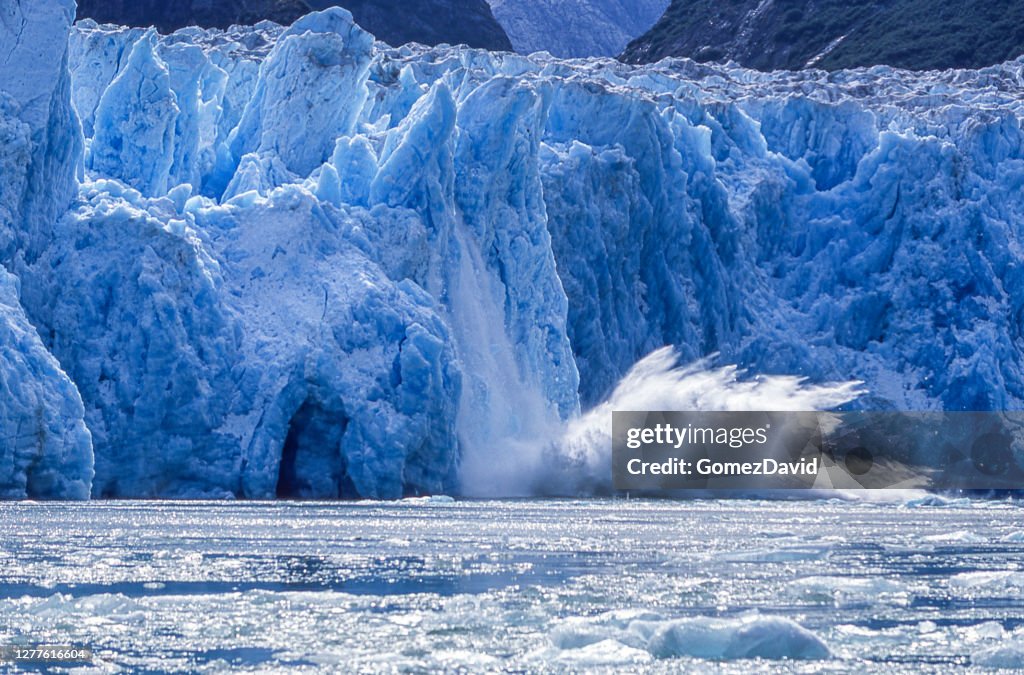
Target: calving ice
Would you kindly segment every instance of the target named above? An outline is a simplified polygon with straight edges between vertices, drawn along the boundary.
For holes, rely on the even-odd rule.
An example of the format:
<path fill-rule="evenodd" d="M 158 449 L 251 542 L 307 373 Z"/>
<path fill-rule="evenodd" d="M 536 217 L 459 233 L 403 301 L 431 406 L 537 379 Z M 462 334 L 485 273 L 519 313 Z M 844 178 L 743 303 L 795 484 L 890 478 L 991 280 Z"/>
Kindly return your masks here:
<path fill-rule="evenodd" d="M 1021 60 L 980 71 L 912 73 L 894 70 L 762 73 L 675 60 L 642 67 L 449 47 L 386 47 L 336 8 L 308 15 L 292 25 L 183 30 L 174 34 L 73 22 L 72 1 L 0 3 L 16 20 L 0 22 L 0 169 L 0 331 L 0 372 L 12 395 L 0 398 L 0 493 L 24 497 L 395 498 L 413 494 L 529 491 L 553 451 L 564 466 L 604 467 L 608 401 L 629 390 L 634 410 L 689 409 L 658 385 L 672 368 L 630 370 L 662 345 L 672 345 L 683 363 L 709 356 L 763 375 L 760 401 L 792 401 L 813 383 L 858 379 L 869 394 L 854 405 L 901 409 L 1010 409 L 1024 406 L 1024 354 L 1020 342 L 1024 146 Z M 751 408 L 739 375 L 704 366 L 685 376 L 705 409 Z M 949 451 L 934 446 L 915 462 L 939 465 Z M 819 398 L 836 406 L 853 398 L 848 387 Z"/>

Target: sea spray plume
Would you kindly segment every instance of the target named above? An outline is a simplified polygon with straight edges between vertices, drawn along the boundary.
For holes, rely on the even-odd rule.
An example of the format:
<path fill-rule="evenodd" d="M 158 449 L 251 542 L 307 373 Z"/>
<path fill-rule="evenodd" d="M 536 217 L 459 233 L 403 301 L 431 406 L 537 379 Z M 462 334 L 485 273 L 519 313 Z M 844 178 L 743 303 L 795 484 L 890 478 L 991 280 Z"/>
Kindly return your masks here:
<path fill-rule="evenodd" d="M 680 365 L 678 351 L 672 347 L 665 347 L 654 352 L 636 364 L 622 379 L 607 400 L 565 425 L 556 441 L 540 453 L 530 489 L 533 494 L 552 495 L 611 494 L 612 413 L 617 410 L 804 411 L 831 409 L 853 400 L 863 393 L 860 382 L 853 382 L 811 385 L 804 378 L 789 376 L 761 376 L 745 379 L 742 371 L 735 366 L 712 368 L 710 357 L 689 365 Z"/>

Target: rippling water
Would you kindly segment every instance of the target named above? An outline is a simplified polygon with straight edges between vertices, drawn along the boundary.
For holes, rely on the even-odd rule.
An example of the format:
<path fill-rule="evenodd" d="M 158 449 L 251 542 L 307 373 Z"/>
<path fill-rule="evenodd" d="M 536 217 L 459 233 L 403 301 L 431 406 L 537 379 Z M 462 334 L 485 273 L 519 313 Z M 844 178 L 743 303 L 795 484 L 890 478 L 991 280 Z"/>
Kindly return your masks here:
<path fill-rule="evenodd" d="M 741 671 L 819 672 L 874 669 L 947 672 L 953 667 L 1024 666 L 1024 509 L 1011 503 L 926 501 L 892 506 L 830 502 L 487 501 L 409 500 L 397 503 L 334 504 L 114 502 L 66 505 L 17 503 L 0 505 L 0 644 L 53 643 L 92 647 L 102 671 L 329 670 L 427 672 L 440 669 L 537 671 L 591 669 Z"/>

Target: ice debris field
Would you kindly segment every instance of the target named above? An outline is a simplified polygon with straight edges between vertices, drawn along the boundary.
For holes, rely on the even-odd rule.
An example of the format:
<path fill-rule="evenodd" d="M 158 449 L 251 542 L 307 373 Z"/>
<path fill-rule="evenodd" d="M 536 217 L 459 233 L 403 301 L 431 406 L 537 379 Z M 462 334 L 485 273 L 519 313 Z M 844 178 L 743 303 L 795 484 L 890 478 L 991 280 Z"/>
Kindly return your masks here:
<path fill-rule="evenodd" d="M 681 363 L 719 354 L 712 366 L 736 364 L 764 384 L 738 387 L 738 370 L 688 373 L 725 388 L 681 395 L 738 408 L 781 388 L 796 402 L 881 409 L 1015 410 L 1023 404 L 1024 60 L 982 70 L 911 73 L 887 69 L 769 74 L 679 60 L 638 68 L 607 60 L 568 60 L 448 47 L 386 47 L 336 9 L 309 15 L 292 25 L 158 33 L 73 21 L 71 0 L 0 0 L 0 457 L 0 497 L 371 497 L 504 491 L 501 468 L 559 436 L 607 399 L 631 368 L 664 345 L 675 346 Z M 848 388 L 810 386 L 862 380 L 860 397 Z M 657 395 L 632 399 L 654 407 Z"/>
<path fill-rule="evenodd" d="M 0 602 L 0 624 L 17 636 L 91 646 L 95 661 L 73 672 L 197 673 L 210 672 L 709 673 L 722 674 L 883 673 L 901 675 L 998 672 L 1024 668 L 1024 575 L 1018 565 L 1024 550 L 1020 502 L 930 499 L 899 504 L 714 500 L 458 500 L 437 496 L 380 502 L 96 502 L 88 504 L 1 503 L 0 516 L 13 526 L 0 529 Z M 53 532 L 74 532 L 78 535 L 54 540 Z"/>

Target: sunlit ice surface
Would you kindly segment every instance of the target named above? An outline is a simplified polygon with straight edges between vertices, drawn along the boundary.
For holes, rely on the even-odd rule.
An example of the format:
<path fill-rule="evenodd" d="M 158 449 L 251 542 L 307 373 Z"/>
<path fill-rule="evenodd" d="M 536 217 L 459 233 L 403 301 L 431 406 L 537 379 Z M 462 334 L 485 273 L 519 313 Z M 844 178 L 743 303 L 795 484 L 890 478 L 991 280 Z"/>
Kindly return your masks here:
<path fill-rule="evenodd" d="M 946 672 L 955 668 L 1024 666 L 1024 509 L 1015 503 L 921 498 L 898 503 L 608 500 L 455 501 L 438 499 L 351 503 L 231 503 L 111 502 L 84 504 L 9 503 L 0 506 L 0 644 L 51 643 L 91 647 L 97 656 L 90 672 L 147 671 L 431 672 L 441 670 L 481 671 L 776 672 Z"/>

